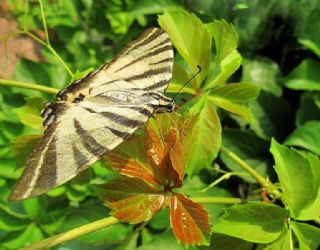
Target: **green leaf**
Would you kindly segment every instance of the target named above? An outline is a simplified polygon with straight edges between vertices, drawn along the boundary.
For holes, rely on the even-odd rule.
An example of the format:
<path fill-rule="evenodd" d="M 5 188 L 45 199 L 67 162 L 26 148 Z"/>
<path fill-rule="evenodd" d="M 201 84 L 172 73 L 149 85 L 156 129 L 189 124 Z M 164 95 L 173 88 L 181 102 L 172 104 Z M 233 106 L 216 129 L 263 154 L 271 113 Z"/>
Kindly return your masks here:
<path fill-rule="evenodd" d="M 269 147 L 269 142 L 258 137 L 254 133 L 250 131 L 246 131 L 238 129 L 224 129 L 222 133 L 222 145 L 233 152 L 237 155 L 243 160 L 251 166 L 258 172 L 262 175 L 267 175 L 267 171 L 272 164 L 269 159 L 270 158 Z M 244 171 L 241 167 L 236 164 L 228 157 L 221 153 L 220 155 L 221 159 L 226 166 L 234 172 L 240 173 L 239 177 L 250 183 L 256 183 L 256 180 Z"/>
<path fill-rule="evenodd" d="M 253 244 L 247 241 L 245 241 L 241 239 L 222 234 L 217 233 L 213 233 L 211 237 L 211 241 L 210 246 L 206 247 L 200 247 L 201 250 L 210 250 L 215 249 L 220 250 L 218 249 L 229 250 L 252 250 L 253 246 Z"/>
<path fill-rule="evenodd" d="M 107 208 L 102 205 L 101 202 L 95 199 L 91 199 L 80 204 L 80 206 L 71 210 L 67 218 L 63 222 L 59 228 L 59 232 L 64 232 L 70 230 L 106 217 L 109 213 Z M 123 224 L 116 224 L 101 230 L 82 236 L 76 239 L 76 241 L 79 245 L 79 242 L 85 243 L 96 244 L 103 242 L 108 243 L 116 241 L 120 241 L 125 240 L 132 229 L 131 226 Z"/>
<path fill-rule="evenodd" d="M 280 237 L 270 244 L 269 244 L 264 248 L 262 249 L 267 250 L 290 250 L 294 249 L 292 235 L 291 236 L 291 231 L 286 228 L 285 228 L 284 232 L 279 236 Z"/>
<path fill-rule="evenodd" d="M 206 25 L 207 28 L 213 37 L 215 42 L 216 52 L 216 56 L 215 61 L 211 63 L 210 68 L 206 82 L 204 86 L 205 89 L 209 89 L 214 87 L 226 81 L 240 66 L 242 61 L 242 56 L 236 51 L 238 39 L 237 34 L 232 24 L 230 24 L 223 20 L 220 21 L 215 21 Z"/>
<path fill-rule="evenodd" d="M 30 219 L 34 220 L 41 217 L 41 216 L 46 210 L 46 206 L 43 199 L 40 197 L 33 197 L 33 198 L 25 200 L 22 203 L 22 205 L 26 213 Z"/>
<path fill-rule="evenodd" d="M 30 98 L 26 98 L 26 104 L 22 107 L 14 109 L 14 111 L 19 117 L 22 123 L 31 127 L 35 129 L 42 130 L 43 130 L 43 119 L 40 115 L 41 111 L 44 107 L 44 103 L 47 101 L 43 98 L 37 97 L 32 97 Z"/>
<path fill-rule="evenodd" d="M 72 80 L 75 81 L 83 78 L 92 71 L 95 69 L 93 68 L 89 68 L 87 69 L 82 71 L 78 71 L 78 69 L 74 75 Z"/>
<path fill-rule="evenodd" d="M 271 60 L 266 58 L 262 58 L 253 60 L 246 59 L 243 63 L 243 72 L 241 82 L 251 82 L 255 84 L 261 88 L 261 89 L 271 93 L 277 96 L 281 96 L 282 92 L 282 88 L 278 83 L 279 68 L 277 64 Z"/>
<path fill-rule="evenodd" d="M 302 153 L 297 150 L 288 148 L 279 144 L 274 139 L 272 141 L 270 150 L 275 160 L 275 167 L 280 183 L 283 188 L 283 198 L 289 209 L 293 218 L 301 220 L 309 220 L 320 216 L 320 161 L 317 156 L 310 153 Z"/>
<path fill-rule="evenodd" d="M 159 250 L 185 250 L 185 247 L 177 242 L 175 238 L 174 238 L 171 230 L 166 230 L 165 232 L 157 235 L 157 237 L 155 237 L 149 242 L 137 248 L 137 250 L 154 250 L 156 245 L 156 249 Z"/>
<path fill-rule="evenodd" d="M 305 122 L 315 120 L 320 120 L 320 108 L 317 104 L 317 101 L 320 97 L 320 93 L 318 92 L 306 92 L 301 96 L 300 101 L 300 105 L 297 111 L 296 116 L 296 120 L 295 122 L 297 127 L 298 127 L 304 124 Z"/>
<path fill-rule="evenodd" d="M 22 247 L 41 240 L 45 238 L 45 237 L 41 230 L 37 226 L 35 223 L 30 223 L 23 232 L 14 232 L 9 234 L 5 237 L 3 238 L 1 243 L 3 247 L 11 249 L 18 249 Z"/>
<path fill-rule="evenodd" d="M 278 206 L 270 205 L 260 202 L 252 202 L 244 205 L 236 205 L 226 209 L 225 213 L 213 227 L 213 232 L 224 234 L 242 239 L 247 241 L 259 243 L 268 243 L 273 241 L 279 237 L 285 227 L 285 219 L 288 215 L 288 212 L 284 209 Z"/>
<path fill-rule="evenodd" d="M 307 39 L 299 39 L 298 42 L 308 48 L 312 51 L 319 57 L 320 57 L 320 48 L 314 41 Z"/>
<path fill-rule="evenodd" d="M 295 130 L 292 134 L 288 136 L 284 143 L 285 145 L 289 145 L 301 147 L 311 151 L 312 152 L 317 154 L 320 155 L 320 122 L 318 121 L 309 121 Z"/>
<path fill-rule="evenodd" d="M 304 59 L 285 79 L 285 86 L 288 88 L 296 90 L 320 90 L 320 63 L 314 60 L 310 59 Z"/>
<path fill-rule="evenodd" d="M 1 217 L 0 224 L 0 230 L 3 231 L 1 230 L 8 232 L 18 231 L 22 230 L 27 227 L 27 226 L 30 222 L 30 220 L 17 217 L 14 213 L 10 214 L 11 211 L 2 206 L 0 206 L 0 219 Z"/>
<path fill-rule="evenodd" d="M 165 10 L 163 15 L 160 15 L 158 18 L 159 26 L 167 32 L 170 38 L 172 43 L 188 64 L 195 74 L 198 70 L 197 65 L 200 65 L 203 71 L 195 78 L 198 88 L 206 77 L 210 65 L 211 59 L 211 50 L 212 38 L 209 32 L 199 18 L 195 14 L 189 13 L 181 9 L 177 9 L 175 10 Z"/>
<path fill-rule="evenodd" d="M 243 103 L 247 103 L 247 102 L 255 99 L 259 94 L 259 88 L 254 85 L 255 84 L 247 83 L 231 83 L 233 84 L 228 84 L 222 87 L 216 88 L 212 90 L 212 94 L 213 100 L 216 98 L 222 98 L 227 99 L 233 102 Z"/>
<path fill-rule="evenodd" d="M 260 137 L 266 139 L 273 137 L 279 140 L 284 139 L 289 132 L 291 132 L 293 128 L 294 118 L 294 110 L 286 100 L 275 96 L 272 94 L 261 90 L 259 97 L 249 105 L 255 118 L 256 122 L 250 125 L 251 129 Z"/>
<path fill-rule="evenodd" d="M 319 248 L 320 242 L 320 229 L 314 226 L 313 226 L 303 223 L 292 221 L 291 226 L 294 232 L 298 239 L 299 245 L 299 249 L 302 250 L 315 250 Z"/>
<path fill-rule="evenodd" d="M 39 63 L 37 63 L 21 58 L 17 66 L 16 67 L 13 77 L 15 80 L 33 83 L 41 85 L 50 86 L 51 80 L 50 76 L 46 68 L 47 64 L 45 62 Z M 16 88 L 12 90 L 16 93 L 20 93 L 24 94 L 28 96 L 32 94 L 33 96 L 38 95 L 36 96 L 41 96 L 41 93 L 33 90 L 29 90 L 20 88 Z"/>
<path fill-rule="evenodd" d="M 153 217 L 148 224 L 149 225 L 154 229 L 158 230 L 167 229 L 170 225 L 169 214 L 169 210 L 170 209 L 166 208 L 162 210 Z"/>
<path fill-rule="evenodd" d="M 203 95 L 189 110 L 189 117 L 187 118 L 191 122 L 190 129 L 192 128 L 192 132 L 187 134 L 186 136 L 181 135 L 183 143 L 182 143 L 185 148 L 186 162 L 186 170 L 191 176 L 207 166 L 209 166 L 216 157 L 219 151 L 220 146 L 221 142 L 221 126 L 219 118 L 212 103 L 208 100 L 207 95 Z"/>
<path fill-rule="evenodd" d="M 19 168 L 25 166 L 26 163 L 28 158 L 35 148 L 42 136 L 43 135 L 24 135 L 26 136 L 22 136 L 18 137 L 11 141 L 11 149 L 12 153 L 16 156 L 16 166 Z"/>
<path fill-rule="evenodd" d="M 218 106 L 224 109 L 241 116 L 242 118 L 251 123 L 254 122 L 254 118 L 248 106 L 248 102 L 256 98 L 259 93 L 259 89 L 255 85 L 247 83 L 234 83 L 232 84 L 228 84 L 222 87 L 213 90 L 211 95 L 209 97 L 212 102 Z"/>

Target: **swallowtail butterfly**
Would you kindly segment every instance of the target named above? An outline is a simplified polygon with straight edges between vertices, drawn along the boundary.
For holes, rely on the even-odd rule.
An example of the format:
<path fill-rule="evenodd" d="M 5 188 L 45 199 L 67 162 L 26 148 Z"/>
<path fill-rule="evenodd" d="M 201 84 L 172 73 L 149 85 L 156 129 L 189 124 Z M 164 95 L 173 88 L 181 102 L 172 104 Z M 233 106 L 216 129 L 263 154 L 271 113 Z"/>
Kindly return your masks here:
<path fill-rule="evenodd" d="M 173 100 L 163 95 L 172 77 L 173 57 L 174 55 L 172 45 L 168 36 L 164 31 L 158 28 L 152 28 L 145 31 L 142 35 L 122 49 L 111 62 L 103 65 L 83 78 L 72 83 L 57 94 L 57 101 L 48 105 L 43 112 L 45 131 L 43 137 L 28 160 L 25 168 L 10 195 L 9 200 L 21 200 L 38 195 L 66 182 L 86 169 L 101 157 L 106 151 L 110 151 L 126 140 L 156 112 L 162 110 L 170 112 L 175 108 Z"/>

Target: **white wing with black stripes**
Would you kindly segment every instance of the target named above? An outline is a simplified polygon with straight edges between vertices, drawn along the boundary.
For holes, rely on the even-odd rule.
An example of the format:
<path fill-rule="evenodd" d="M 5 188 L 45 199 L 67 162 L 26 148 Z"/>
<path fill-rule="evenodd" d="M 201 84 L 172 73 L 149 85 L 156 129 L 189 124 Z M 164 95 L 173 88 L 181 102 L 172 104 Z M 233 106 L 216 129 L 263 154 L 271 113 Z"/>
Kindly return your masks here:
<path fill-rule="evenodd" d="M 44 135 L 29 159 L 21 177 L 17 182 L 9 198 L 11 200 L 19 200 L 38 195 L 66 182 L 90 166 L 106 152 L 113 149 L 128 138 L 151 117 L 156 110 L 164 108 L 170 111 L 174 107 L 171 99 L 164 96 L 163 92 L 167 87 L 172 77 L 173 51 L 168 35 L 161 29 L 154 28 L 146 31 L 136 40 L 129 44 L 109 63 L 102 66 L 97 70 L 90 73 L 84 78 L 73 83 L 58 93 L 58 101 L 48 105 L 43 112 L 45 129 Z"/>

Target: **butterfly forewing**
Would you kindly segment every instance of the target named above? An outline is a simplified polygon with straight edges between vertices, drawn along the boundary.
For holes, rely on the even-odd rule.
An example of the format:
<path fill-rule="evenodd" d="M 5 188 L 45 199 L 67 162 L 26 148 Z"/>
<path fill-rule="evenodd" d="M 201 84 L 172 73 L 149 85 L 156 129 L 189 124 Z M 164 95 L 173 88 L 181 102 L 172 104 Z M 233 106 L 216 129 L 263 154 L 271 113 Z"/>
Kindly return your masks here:
<path fill-rule="evenodd" d="M 9 200 L 18 200 L 28 198 L 45 192 L 71 179 L 99 159 L 106 151 L 111 150 L 127 139 L 141 126 L 147 122 L 157 108 L 158 97 L 167 100 L 162 94 L 171 79 L 172 71 L 173 51 L 169 38 L 165 32 L 156 28 L 145 31 L 136 41 L 131 43 L 118 54 L 113 61 L 100 67 L 97 71 L 91 73 L 83 79 L 70 85 L 65 89 L 59 92 L 58 96 L 61 100 L 48 106 L 44 112 L 46 129 L 43 137 L 29 159 L 22 175 L 16 184 L 10 196 Z"/>

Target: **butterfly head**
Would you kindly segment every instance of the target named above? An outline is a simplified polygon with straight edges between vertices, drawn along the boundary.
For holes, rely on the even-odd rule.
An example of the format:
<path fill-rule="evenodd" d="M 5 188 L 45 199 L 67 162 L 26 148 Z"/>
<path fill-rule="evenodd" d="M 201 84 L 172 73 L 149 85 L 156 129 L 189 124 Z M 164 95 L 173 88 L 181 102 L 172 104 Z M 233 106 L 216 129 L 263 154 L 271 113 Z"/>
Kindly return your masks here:
<path fill-rule="evenodd" d="M 173 100 L 169 102 L 166 107 L 166 112 L 170 113 L 174 111 L 175 105 L 175 104 L 174 100 Z"/>

